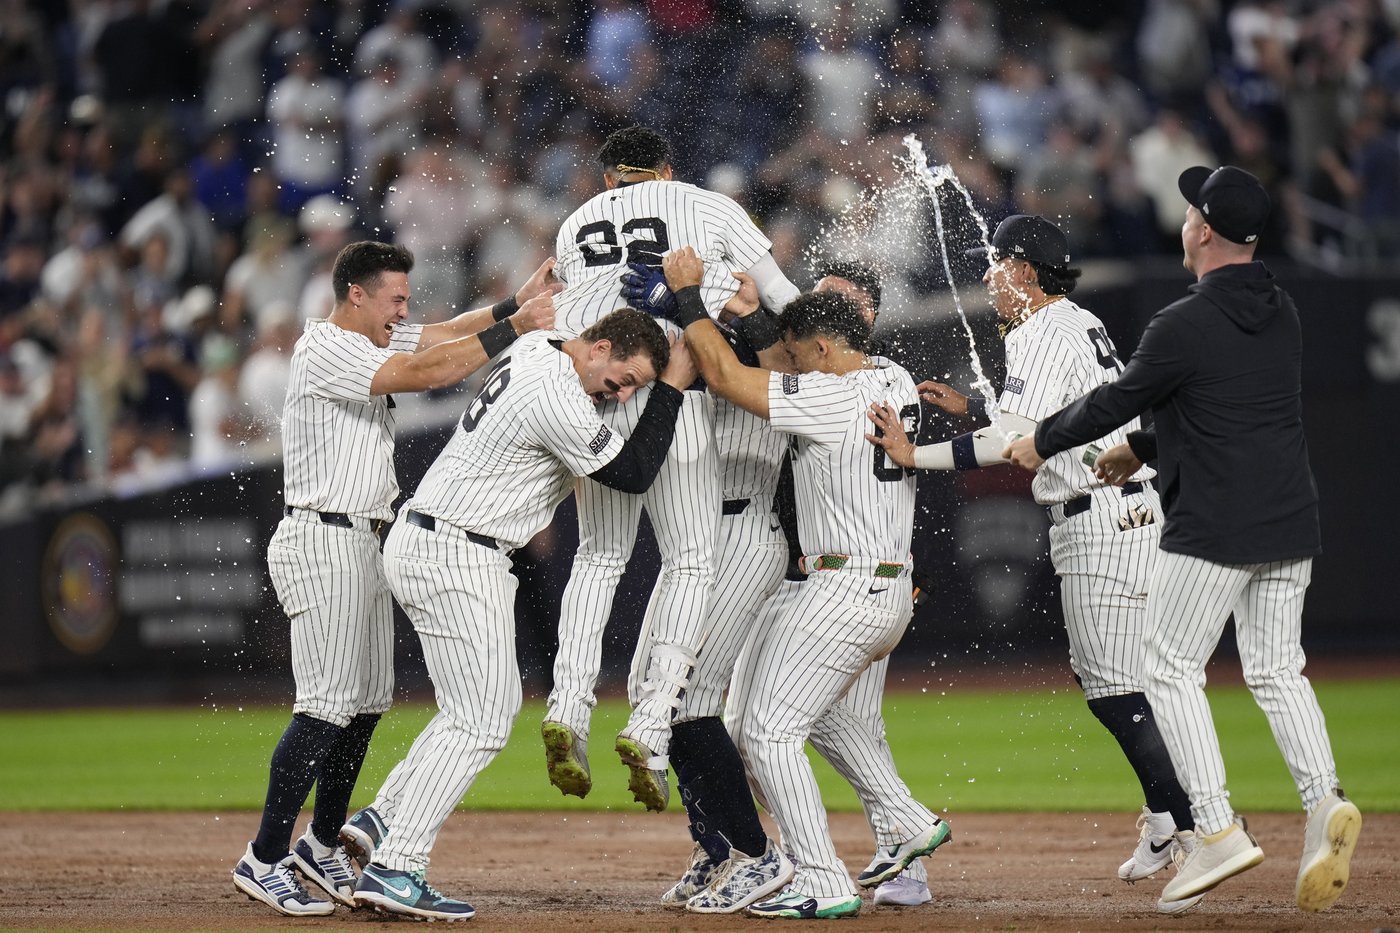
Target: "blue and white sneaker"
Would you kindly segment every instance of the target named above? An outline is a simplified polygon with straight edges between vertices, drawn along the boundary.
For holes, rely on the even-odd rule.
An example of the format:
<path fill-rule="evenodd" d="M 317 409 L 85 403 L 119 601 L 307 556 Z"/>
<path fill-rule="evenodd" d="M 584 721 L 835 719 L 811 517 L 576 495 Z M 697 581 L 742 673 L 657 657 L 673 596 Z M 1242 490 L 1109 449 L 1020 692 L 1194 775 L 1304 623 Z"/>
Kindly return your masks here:
<path fill-rule="evenodd" d="M 307 893 L 293 871 L 294 858 L 290 855 L 274 865 L 268 865 L 257 860 L 253 854 L 251 841 L 245 853 L 232 871 L 235 889 L 252 899 L 261 901 L 279 913 L 294 917 L 331 915 L 335 908 L 334 903 L 316 898 Z"/>
<path fill-rule="evenodd" d="M 291 858 L 296 866 L 306 878 L 340 904 L 351 908 L 355 907 L 353 896 L 357 882 L 351 859 L 342 846 L 328 848 L 320 844 L 309 831 L 293 844 Z"/>
<path fill-rule="evenodd" d="M 839 897 L 817 897 L 793 891 L 789 888 L 772 898 L 758 902 L 747 908 L 748 914 L 758 917 L 784 919 L 826 919 L 857 916 L 861 908 L 861 897 L 854 895 Z"/>
<path fill-rule="evenodd" d="M 366 807 L 353 814 L 340 830 L 338 841 L 362 871 L 373 859 L 375 849 L 388 833 L 388 828 L 373 807 Z"/>
<path fill-rule="evenodd" d="M 434 889 L 426 880 L 424 872 L 408 872 L 386 868 L 372 862 L 363 871 L 354 895 L 356 904 L 371 907 L 379 911 L 432 920 L 454 921 L 472 919 L 476 910 L 467 902 L 447 897 Z"/>
<path fill-rule="evenodd" d="M 951 828 L 945 821 L 937 820 L 934 824 L 918 835 L 897 846 L 883 847 L 864 871 L 857 876 L 856 883 L 862 887 L 875 887 L 899 875 L 917 858 L 929 855 L 938 847 L 952 838 Z"/>
<path fill-rule="evenodd" d="M 685 908 L 690 899 L 701 892 L 718 874 L 722 865 L 713 861 L 703 847 L 697 843 L 692 852 L 689 864 L 680 879 L 659 898 L 664 907 Z"/>
<path fill-rule="evenodd" d="M 793 878 L 796 868 L 780 848 L 769 838 L 764 854 L 753 858 L 731 848 L 729 858 L 720 868 L 719 872 L 706 888 L 693 896 L 686 904 L 687 911 L 703 913 L 734 913 L 779 890 Z"/>

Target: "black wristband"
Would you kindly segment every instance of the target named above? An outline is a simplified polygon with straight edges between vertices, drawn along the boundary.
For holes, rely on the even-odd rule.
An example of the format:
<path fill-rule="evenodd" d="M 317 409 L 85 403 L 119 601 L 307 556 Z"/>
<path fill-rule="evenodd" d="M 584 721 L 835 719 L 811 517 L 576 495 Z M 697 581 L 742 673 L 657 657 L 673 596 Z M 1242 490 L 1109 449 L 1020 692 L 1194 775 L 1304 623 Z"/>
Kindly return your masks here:
<path fill-rule="evenodd" d="M 710 318 L 700 297 L 700 289 L 698 285 L 686 287 L 674 292 L 677 308 L 674 318 L 675 322 L 683 329 L 698 321 Z"/>
<path fill-rule="evenodd" d="M 511 296 L 493 305 L 491 309 L 493 320 L 499 322 L 504 320 L 514 314 L 520 307 L 514 295 Z"/>
<path fill-rule="evenodd" d="M 749 315 L 735 319 L 733 326 L 755 352 L 760 352 L 772 346 L 783 337 L 776 319 L 761 309 Z"/>
<path fill-rule="evenodd" d="M 967 406 L 966 416 L 981 420 L 987 420 L 987 402 L 985 398 L 979 395 L 974 395 L 967 398 Z"/>
<path fill-rule="evenodd" d="M 955 469 L 960 471 L 974 469 L 979 467 L 975 451 L 973 435 L 969 433 L 954 437 L 951 442 L 951 448 Z"/>
<path fill-rule="evenodd" d="M 494 357 L 513 343 L 518 336 L 512 324 L 506 320 L 502 320 L 483 331 L 478 336 L 482 347 L 488 357 Z"/>

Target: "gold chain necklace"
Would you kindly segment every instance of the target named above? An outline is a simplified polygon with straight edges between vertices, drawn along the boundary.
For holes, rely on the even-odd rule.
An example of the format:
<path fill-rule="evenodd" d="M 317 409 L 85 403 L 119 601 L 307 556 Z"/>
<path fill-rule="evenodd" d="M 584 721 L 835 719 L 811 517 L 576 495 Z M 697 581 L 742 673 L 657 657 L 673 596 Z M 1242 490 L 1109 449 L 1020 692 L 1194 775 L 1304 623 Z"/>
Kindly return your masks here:
<path fill-rule="evenodd" d="M 1022 324 L 1036 312 L 1050 304 L 1061 299 L 1064 295 L 1052 295 L 1046 297 L 1043 301 L 1023 311 L 1014 318 L 1010 320 L 998 323 L 997 327 L 1000 336 L 1004 338 L 1012 331 Z"/>

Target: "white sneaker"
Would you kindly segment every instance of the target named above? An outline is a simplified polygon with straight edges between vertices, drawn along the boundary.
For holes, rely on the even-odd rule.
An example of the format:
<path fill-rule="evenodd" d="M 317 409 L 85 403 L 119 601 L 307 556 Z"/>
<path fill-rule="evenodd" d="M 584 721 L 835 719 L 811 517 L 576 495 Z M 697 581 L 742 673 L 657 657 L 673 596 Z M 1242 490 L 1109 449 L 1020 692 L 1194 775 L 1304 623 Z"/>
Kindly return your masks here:
<path fill-rule="evenodd" d="M 1171 863 L 1176 831 L 1175 820 L 1170 812 L 1154 813 L 1144 806 L 1136 824 L 1140 831 L 1138 843 L 1131 856 L 1118 868 L 1118 876 L 1121 880 L 1132 883 L 1150 876 Z"/>
<path fill-rule="evenodd" d="M 731 848 L 730 855 L 705 889 L 695 894 L 686 904 L 687 911 L 701 913 L 734 913 L 778 891 L 791 881 L 795 873 L 795 867 L 779 846 L 769 839 L 764 854 L 753 858 Z"/>
<path fill-rule="evenodd" d="M 679 880 L 660 897 L 663 907 L 684 908 L 688 900 L 703 890 L 716 876 L 722 864 L 714 862 L 703 847 L 697 843 L 692 852 L 688 866 Z"/>
<path fill-rule="evenodd" d="M 333 902 L 316 898 L 304 889 L 293 870 L 293 858 L 290 854 L 277 863 L 270 865 L 258 861 L 253 854 L 251 841 L 233 871 L 233 882 L 236 889 L 250 898 L 260 901 L 281 914 L 294 917 L 331 915 L 336 908 Z"/>
<path fill-rule="evenodd" d="M 1166 885 L 1158 902 L 1158 911 L 1165 913 L 1179 913 L 1182 906 L 1176 903 L 1206 892 L 1230 877 L 1262 863 L 1265 854 L 1249 833 L 1244 819 L 1238 816 L 1235 823 L 1220 832 L 1209 835 L 1200 835 L 1195 849 L 1187 855 L 1176 876 Z"/>
<path fill-rule="evenodd" d="M 1362 821 L 1359 809 L 1344 796 L 1340 787 L 1317 804 L 1307 819 L 1303 851 L 1295 892 L 1298 908 L 1312 912 L 1328 909 L 1340 896 L 1348 883 L 1350 861 L 1356 845 Z"/>
<path fill-rule="evenodd" d="M 354 910 L 355 905 L 353 897 L 358 880 L 354 871 L 352 859 L 342 846 L 326 847 L 320 844 L 309 830 L 294 843 L 291 855 L 293 862 L 307 880 L 311 882 L 337 902 Z"/>
<path fill-rule="evenodd" d="M 875 889 L 873 901 L 876 906 L 918 906 L 931 901 L 931 894 L 927 883 L 916 880 L 903 873 L 887 881 Z"/>
<path fill-rule="evenodd" d="M 1194 831 L 1179 831 L 1174 834 L 1172 849 L 1172 861 L 1179 873 L 1187 859 L 1199 843 L 1199 838 Z M 1202 893 L 1177 900 L 1158 902 L 1158 912 L 1165 914 L 1181 914 L 1196 906 L 1206 895 Z"/>

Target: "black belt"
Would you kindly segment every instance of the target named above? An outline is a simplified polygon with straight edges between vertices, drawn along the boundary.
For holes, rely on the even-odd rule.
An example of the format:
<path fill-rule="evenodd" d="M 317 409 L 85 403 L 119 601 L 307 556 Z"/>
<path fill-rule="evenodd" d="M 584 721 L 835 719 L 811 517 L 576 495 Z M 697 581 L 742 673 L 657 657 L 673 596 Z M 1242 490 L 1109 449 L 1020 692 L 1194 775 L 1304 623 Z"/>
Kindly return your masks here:
<path fill-rule="evenodd" d="M 1087 494 L 1067 501 L 1063 504 L 1063 514 L 1066 519 L 1090 510 L 1092 503 L 1092 496 Z M 1144 489 L 1142 482 L 1130 482 L 1121 487 L 1121 495 L 1126 496 L 1141 493 Z"/>
<path fill-rule="evenodd" d="M 436 531 L 437 522 L 434 516 L 412 510 L 408 510 L 405 517 L 406 522 L 430 532 Z M 501 549 L 497 540 L 491 537 L 464 530 L 464 533 L 468 540 L 478 545 L 497 550 Z"/>
<path fill-rule="evenodd" d="M 741 514 L 747 508 L 751 501 L 749 498 L 741 498 L 724 500 L 722 504 L 722 515 L 732 515 Z"/>
<path fill-rule="evenodd" d="M 346 528 L 353 528 L 354 526 L 350 517 L 344 513 L 326 512 L 316 512 L 321 522 L 328 525 Z M 284 506 L 284 516 L 291 516 L 297 509 L 291 506 Z M 302 509 L 302 511 L 313 511 L 308 509 Z"/>

